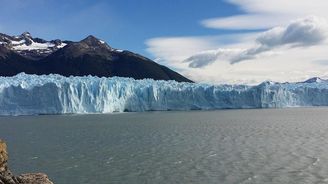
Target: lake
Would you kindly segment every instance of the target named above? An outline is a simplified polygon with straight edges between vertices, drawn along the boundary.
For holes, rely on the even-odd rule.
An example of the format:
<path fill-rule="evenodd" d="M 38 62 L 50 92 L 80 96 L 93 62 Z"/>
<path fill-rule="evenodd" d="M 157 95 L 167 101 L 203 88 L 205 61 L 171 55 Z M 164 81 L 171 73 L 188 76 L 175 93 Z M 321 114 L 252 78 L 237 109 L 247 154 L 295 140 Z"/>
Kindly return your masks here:
<path fill-rule="evenodd" d="M 149 184 L 186 183 L 204 184 L 227 183 L 275 183 L 279 184 L 288 183 L 328 183 L 328 108 L 293 108 L 289 109 L 231 110 L 176 112 L 153 112 L 82 115 L 54 115 L 32 116 L 0 117 L 0 137 L 8 143 L 10 157 L 9 164 L 12 171 L 16 174 L 31 172 L 44 172 L 57 184 L 85 184 L 94 183 L 101 184 L 116 183 Z"/>

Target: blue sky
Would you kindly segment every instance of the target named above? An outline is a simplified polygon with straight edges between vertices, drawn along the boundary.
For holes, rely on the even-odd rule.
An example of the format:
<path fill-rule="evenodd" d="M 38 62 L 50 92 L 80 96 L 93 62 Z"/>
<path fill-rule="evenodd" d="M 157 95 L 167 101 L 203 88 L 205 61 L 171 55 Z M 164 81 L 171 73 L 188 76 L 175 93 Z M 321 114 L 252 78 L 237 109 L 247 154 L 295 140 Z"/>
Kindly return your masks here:
<path fill-rule="evenodd" d="M 289 81 L 301 81 L 311 77 L 319 77 L 328 78 L 328 22 L 328 2 L 320 0 L 264 0 L 235 0 L 194 0 L 190 1 L 182 0 L 43 0 L 0 0 L 0 31 L 14 36 L 28 30 L 33 36 L 44 38 L 49 40 L 57 38 L 78 41 L 91 34 L 105 41 L 114 48 L 130 50 L 145 55 L 159 63 L 167 66 L 198 82 L 215 83 L 235 83 L 256 84 L 266 80 L 282 82 Z"/>
<path fill-rule="evenodd" d="M 5 33 L 16 35 L 28 30 L 32 35 L 48 39 L 52 39 L 59 38 L 71 40 L 79 40 L 90 34 L 94 35 L 106 41 L 114 47 L 127 49 L 150 56 L 145 50 L 145 40 L 155 37 L 172 36 L 185 36 L 200 35 L 219 34 L 226 31 L 222 30 L 208 29 L 200 26 L 200 21 L 211 17 L 224 16 L 240 13 L 237 7 L 222 1 L 214 0 L 200 1 L 170 0 L 136 0 L 64 0 L 0 0 L 2 6 L 0 8 L 0 30 Z"/>

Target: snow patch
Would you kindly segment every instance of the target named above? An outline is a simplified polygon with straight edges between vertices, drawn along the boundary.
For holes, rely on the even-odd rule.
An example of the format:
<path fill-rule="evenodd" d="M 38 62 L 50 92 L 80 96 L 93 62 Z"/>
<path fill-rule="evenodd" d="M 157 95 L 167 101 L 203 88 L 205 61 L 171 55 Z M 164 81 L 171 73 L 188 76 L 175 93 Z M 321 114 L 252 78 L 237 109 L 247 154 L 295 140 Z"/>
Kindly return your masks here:
<path fill-rule="evenodd" d="M 26 44 L 26 40 L 24 39 L 17 41 L 11 40 L 11 44 L 13 45 L 13 50 L 21 51 L 30 50 L 48 50 L 56 46 L 57 48 L 62 48 L 66 46 L 68 44 L 64 43 L 59 44 L 61 45 L 56 45 L 50 42 L 41 43 L 35 42 L 31 39 L 29 38 L 25 38 L 27 39 L 32 43 L 28 45 Z"/>
<path fill-rule="evenodd" d="M 68 44 L 64 43 L 61 43 L 61 44 L 56 47 L 58 48 L 62 48 L 66 46 Z"/>
<path fill-rule="evenodd" d="M 45 50 L 55 46 L 56 45 L 48 42 L 44 43 L 41 43 L 33 42 L 33 40 L 31 45 L 21 44 L 23 45 L 17 45 L 12 48 L 15 50 L 20 50 L 18 51 L 25 50 Z"/>
<path fill-rule="evenodd" d="M 11 40 L 11 44 L 15 46 L 18 45 L 24 44 L 26 41 L 24 40 L 17 41 Z"/>

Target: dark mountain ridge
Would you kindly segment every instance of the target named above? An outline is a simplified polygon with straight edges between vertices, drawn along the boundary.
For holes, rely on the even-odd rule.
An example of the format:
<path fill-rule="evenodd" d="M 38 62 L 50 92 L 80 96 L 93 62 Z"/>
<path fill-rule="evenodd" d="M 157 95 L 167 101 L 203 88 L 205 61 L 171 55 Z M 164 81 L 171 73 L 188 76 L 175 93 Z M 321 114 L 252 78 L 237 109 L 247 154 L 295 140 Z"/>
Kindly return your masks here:
<path fill-rule="evenodd" d="M 147 58 L 132 52 L 114 49 L 104 42 L 91 35 L 84 39 L 78 42 L 56 40 L 48 41 L 38 38 L 33 38 L 28 32 L 16 37 L 0 34 L 0 76 L 12 76 L 22 72 L 30 74 L 59 74 L 65 76 L 81 76 L 90 75 L 102 77 L 110 77 L 114 76 L 125 77 L 131 77 L 137 79 L 141 79 L 150 78 L 156 80 L 175 80 L 179 82 L 193 82 L 178 73 Z"/>

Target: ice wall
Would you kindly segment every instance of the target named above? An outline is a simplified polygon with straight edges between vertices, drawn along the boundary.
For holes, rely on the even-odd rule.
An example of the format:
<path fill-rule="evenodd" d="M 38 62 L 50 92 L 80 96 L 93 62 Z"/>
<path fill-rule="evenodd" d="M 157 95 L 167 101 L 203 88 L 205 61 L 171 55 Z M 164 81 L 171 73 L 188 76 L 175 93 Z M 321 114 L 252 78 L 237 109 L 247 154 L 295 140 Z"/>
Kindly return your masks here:
<path fill-rule="evenodd" d="M 136 80 L 128 78 L 121 78 L 117 77 L 109 78 L 101 78 L 89 76 L 83 77 L 65 77 L 58 75 L 46 75 L 40 76 L 21 73 L 13 77 L 0 77 L 0 115 L 20 115 L 43 114 L 84 113 L 104 113 L 130 111 L 171 110 L 217 109 L 228 108 L 272 108 L 304 106 L 324 106 L 328 105 L 328 82 L 324 81 L 320 81 L 297 83 L 281 83 L 265 82 L 257 86 L 233 85 L 215 85 L 184 83 L 180 83 L 173 81 Z"/>

